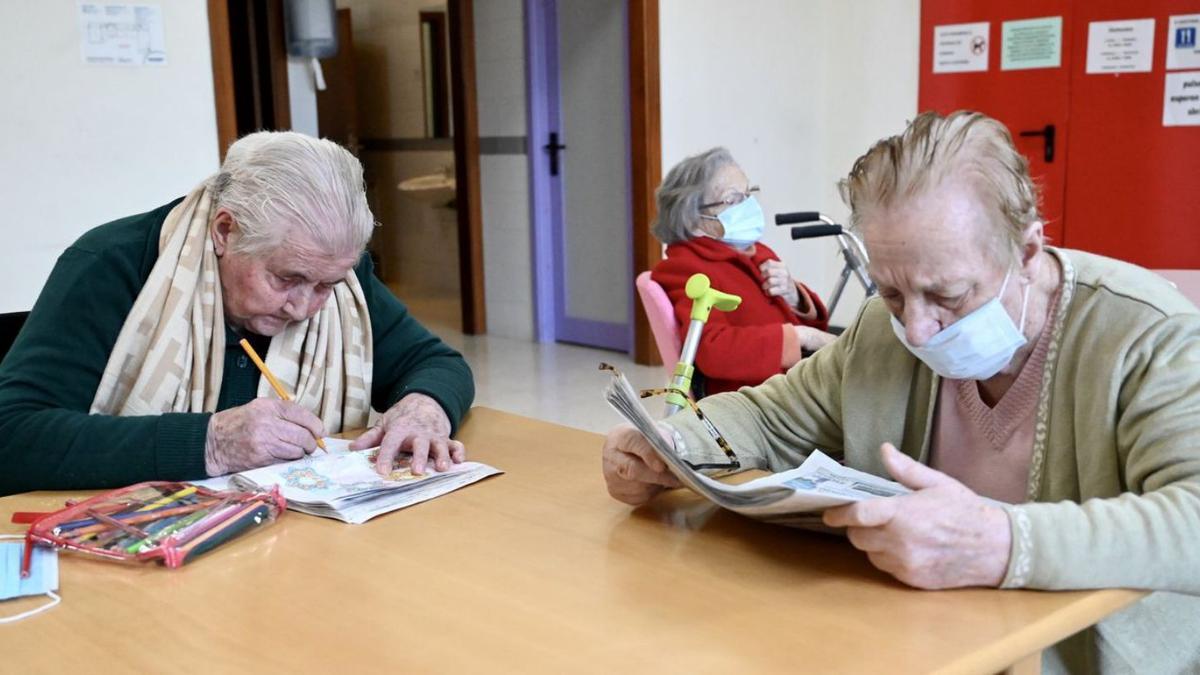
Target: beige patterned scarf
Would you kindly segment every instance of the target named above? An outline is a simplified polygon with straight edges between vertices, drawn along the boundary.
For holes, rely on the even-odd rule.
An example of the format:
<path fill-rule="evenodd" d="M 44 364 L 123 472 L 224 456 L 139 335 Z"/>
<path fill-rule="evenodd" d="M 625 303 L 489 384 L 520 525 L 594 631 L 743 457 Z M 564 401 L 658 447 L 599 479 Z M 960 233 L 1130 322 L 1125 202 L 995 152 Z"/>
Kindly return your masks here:
<path fill-rule="evenodd" d="M 159 256 L 120 331 L 91 406 L 90 413 L 123 416 L 152 415 L 168 412 L 210 412 L 216 409 L 222 381 L 226 345 L 222 297 L 216 256 L 209 230 L 211 195 L 204 183 L 171 210 L 163 224 L 159 242 Z M 271 341 L 265 363 L 297 403 L 323 419 L 327 433 L 366 426 L 369 412 L 373 357 L 370 320 L 362 289 L 353 271 L 343 284 L 338 284 L 323 308 L 313 318 L 289 325 Z M 275 396 L 265 376 L 259 382 L 258 397 Z"/>

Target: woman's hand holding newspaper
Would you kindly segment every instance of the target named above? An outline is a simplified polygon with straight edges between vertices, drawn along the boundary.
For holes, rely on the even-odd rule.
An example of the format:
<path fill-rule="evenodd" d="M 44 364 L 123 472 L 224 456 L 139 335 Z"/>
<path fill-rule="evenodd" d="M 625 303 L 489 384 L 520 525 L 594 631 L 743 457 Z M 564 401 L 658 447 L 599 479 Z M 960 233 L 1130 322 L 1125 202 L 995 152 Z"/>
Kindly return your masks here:
<path fill-rule="evenodd" d="M 607 435 L 602 452 L 603 472 L 610 495 L 620 501 L 635 506 L 643 504 L 665 489 L 681 487 L 678 479 L 671 474 L 645 437 L 632 424 L 622 424 L 612 429 Z M 668 444 L 674 446 L 670 437 L 660 426 L 659 431 Z"/>
<path fill-rule="evenodd" d="M 900 452 L 889 442 L 881 447 L 883 461 L 894 478 L 914 491 L 910 494 L 864 501 L 825 510 L 824 523 L 831 527 L 846 527 L 850 543 L 867 553 L 872 564 L 907 584 L 918 588 L 937 589 L 970 586 L 998 586 L 1005 576 L 1011 547 L 1009 517 L 999 505 L 978 495 L 954 478 L 918 462 Z"/>

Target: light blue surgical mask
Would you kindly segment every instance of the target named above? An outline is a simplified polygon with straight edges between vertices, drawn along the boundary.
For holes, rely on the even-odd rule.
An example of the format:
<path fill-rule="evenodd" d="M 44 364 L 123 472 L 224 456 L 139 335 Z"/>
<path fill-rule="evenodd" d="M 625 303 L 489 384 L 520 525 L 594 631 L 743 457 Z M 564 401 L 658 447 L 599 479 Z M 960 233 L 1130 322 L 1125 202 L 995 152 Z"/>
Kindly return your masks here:
<path fill-rule="evenodd" d="M 762 238 L 765 228 L 765 221 L 762 209 L 756 198 L 752 194 L 739 203 L 727 208 L 715 217 L 722 225 L 724 229 L 724 235 L 718 240 L 741 249 L 752 245 Z M 715 218 L 706 215 L 702 217 Z"/>
<path fill-rule="evenodd" d="M 998 295 L 988 302 L 939 332 L 922 346 L 914 346 L 908 342 L 904 327 L 895 316 L 891 317 L 892 328 L 897 337 L 910 352 L 943 378 L 962 380 L 987 380 L 995 375 L 1010 362 L 1017 350 L 1028 342 L 1023 333 L 1030 286 L 1026 286 L 1023 296 L 1020 325 L 1015 325 L 1000 301 L 1011 275 L 1011 271 L 1006 276 Z"/>
<path fill-rule="evenodd" d="M 58 559 L 56 550 L 44 547 L 35 547 L 31 558 L 30 575 L 25 578 L 21 577 L 22 554 L 25 547 L 24 536 L 3 536 L 21 541 L 0 542 L 0 601 L 19 597 L 45 594 L 51 598 L 50 602 L 32 610 L 12 616 L 0 617 L 0 623 L 14 622 L 36 614 L 57 604 L 61 599 L 55 592 L 58 587 Z"/>

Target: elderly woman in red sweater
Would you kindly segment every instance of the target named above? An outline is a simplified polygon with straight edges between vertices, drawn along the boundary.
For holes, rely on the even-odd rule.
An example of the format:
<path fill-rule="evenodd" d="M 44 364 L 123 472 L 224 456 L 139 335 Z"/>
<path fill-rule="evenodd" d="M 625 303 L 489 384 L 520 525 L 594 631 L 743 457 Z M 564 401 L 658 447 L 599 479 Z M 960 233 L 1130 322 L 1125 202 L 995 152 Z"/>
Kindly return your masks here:
<path fill-rule="evenodd" d="M 687 330 L 691 305 L 683 290 L 687 281 L 695 272 L 708 275 L 716 289 L 742 297 L 742 304 L 735 312 L 712 312 L 704 330 L 695 361 L 702 385 L 697 395 L 708 395 L 761 383 L 769 377 L 787 370 L 801 359 L 804 351 L 813 352 L 835 339 L 827 331 L 829 314 L 817 295 L 794 279 L 774 251 L 759 241 L 764 231 L 764 215 L 753 193 L 758 192 L 726 149 L 715 148 L 685 159 L 671 169 L 656 193 L 658 216 L 652 230 L 667 247 L 666 256 L 654 269 L 651 277 L 664 288 L 673 303 L 681 337 Z"/>

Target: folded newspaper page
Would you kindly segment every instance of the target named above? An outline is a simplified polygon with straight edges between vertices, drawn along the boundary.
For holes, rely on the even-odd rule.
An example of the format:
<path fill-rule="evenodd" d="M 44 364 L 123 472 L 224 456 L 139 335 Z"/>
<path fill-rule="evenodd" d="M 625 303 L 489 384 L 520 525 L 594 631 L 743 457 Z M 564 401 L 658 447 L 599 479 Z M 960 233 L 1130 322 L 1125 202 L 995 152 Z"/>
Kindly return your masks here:
<path fill-rule="evenodd" d="M 800 467 L 737 485 L 725 484 L 689 467 L 659 432 L 657 424 L 642 404 L 638 394 L 623 375 L 613 369 L 611 382 L 605 391 L 605 398 L 612 407 L 647 439 L 672 473 L 686 486 L 723 508 L 758 519 L 788 526 L 807 527 L 820 526 L 820 514 L 827 508 L 873 498 L 895 496 L 908 493 L 909 489 L 898 483 L 842 465 L 818 450 L 814 450 Z"/>

